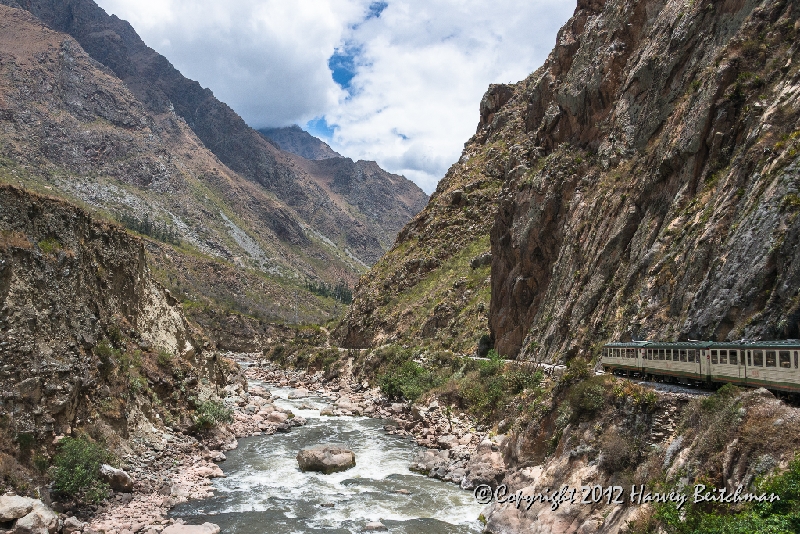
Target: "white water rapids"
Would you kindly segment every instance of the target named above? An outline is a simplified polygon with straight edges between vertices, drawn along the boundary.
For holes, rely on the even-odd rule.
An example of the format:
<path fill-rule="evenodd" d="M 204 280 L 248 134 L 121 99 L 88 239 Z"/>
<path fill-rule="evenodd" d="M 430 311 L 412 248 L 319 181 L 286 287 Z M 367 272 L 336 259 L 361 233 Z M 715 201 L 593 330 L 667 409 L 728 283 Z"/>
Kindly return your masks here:
<path fill-rule="evenodd" d="M 291 389 L 265 386 L 272 394 L 277 406 L 288 408 L 307 420 L 307 425 L 293 428 L 289 433 L 239 439 L 239 448 L 227 453 L 227 460 L 220 465 L 227 477 L 214 480 L 215 497 L 181 504 L 172 510 L 171 516 L 183 518 L 187 523 L 198 524 L 208 521 L 219 525 L 224 533 L 236 534 L 299 533 L 358 533 L 367 522 L 380 521 L 392 532 L 407 534 L 427 533 L 456 534 L 476 533 L 482 531 L 478 517 L 483 508 L 470 491 L 409 471 L 417 446 L 406 439 L 386 434 L 381 428 L 387 421 L 362 417 L 320 417 L 320 410 L 327 405 L 321 398 L 286 399 Z M 327 475 L 300 471 L 295 457 L 301 448 L 322 443 L 342 443 L 356 454 L 356 466 L 348 471 Z M 313 409 L 299 409 L 302 404 Z"/>

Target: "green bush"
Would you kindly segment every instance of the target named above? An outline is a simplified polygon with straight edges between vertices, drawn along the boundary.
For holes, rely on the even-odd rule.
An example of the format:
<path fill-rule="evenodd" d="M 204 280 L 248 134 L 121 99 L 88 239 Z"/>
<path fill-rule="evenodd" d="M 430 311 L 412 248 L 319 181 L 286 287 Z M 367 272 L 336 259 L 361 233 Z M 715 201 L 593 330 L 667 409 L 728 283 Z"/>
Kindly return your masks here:
<path fill-rule="evenodd" d="M 569 402 L 576 420 L 583 416 L 591 416 L 606 405 L 606 389 L 604 383 L 604 377 L 594 377 L 576 384 L 571 390 L 568 397 Z"/>
<path fill-rule="evenodd" d="M 164 367 L 171 366 L 173 357 L 168 351 L 160 350 L 157 356 L 157 364 Z"/>
<path fill-rule="evenodd" d="M 750 493 L 773 493 L 781 498 L 777 502 L 745 503 L 740 511 L 733 513 L 729 505 L 721 504 L 708 509 L 707 503 L 693 504 L 690 499 L 686 506 L 686 510 L 678 510 L 673 503 L 657 505 L 655 519 L 666 532 L 681 534 L 791 534 L 800 532 L 800 454 L 790 464 L 786 471 L 757 481 Z"/>
<path fill-rule="evenodd" d="M 200 403 L 197 408 L 197 412 L 194 417 L 195 428 L 199 430 L 204 430 L 209 429 L 220 424 L 231 423 L 233 420 L 232 410 L 224 405 L 221 401 L 208 400 Z"/>
<path fill-rule="evenodd" d="M 379 378 L 379 386 L 382 393 L 391 400 L 405 399 L 415 401 L 426 392 L 440 384 L 440 380 L 433 373 L 412 360 L 407 360 L 397 367 L 391 368 Z"/>
<path fill-rule="evenodd" d="M 72 438 L 68 437 L 59 442 L 52 469 L 53 487 L 56 493 L 91 503 L 96 503 L 101 501 L 109 495 L 110 487 L 98 477 L 101 464 L 113 462 L 113 457 L 101 445 L 91 441 L 85 437 Z"/>

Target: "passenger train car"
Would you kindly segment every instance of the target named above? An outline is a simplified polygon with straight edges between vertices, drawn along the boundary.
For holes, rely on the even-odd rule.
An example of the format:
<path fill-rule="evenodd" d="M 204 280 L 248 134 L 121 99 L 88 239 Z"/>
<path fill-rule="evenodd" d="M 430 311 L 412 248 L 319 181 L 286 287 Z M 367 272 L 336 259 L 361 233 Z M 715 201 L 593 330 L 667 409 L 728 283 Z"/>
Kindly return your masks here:
<path fill-rule="evenodd" d="M 625 343 L 611 343 L 604 345 L 601 362 L 604 369 L 608 372 L 635 374 L 644 378 L 661 377 L 671 381 L 688 384 L 732 383 L 738 385 L 766 388 L 778 392 L 800 393 L 800 341 L 796 340 L 781 341 L 725 342 L 678 342 L 674 343 L 641 341 Z"/>

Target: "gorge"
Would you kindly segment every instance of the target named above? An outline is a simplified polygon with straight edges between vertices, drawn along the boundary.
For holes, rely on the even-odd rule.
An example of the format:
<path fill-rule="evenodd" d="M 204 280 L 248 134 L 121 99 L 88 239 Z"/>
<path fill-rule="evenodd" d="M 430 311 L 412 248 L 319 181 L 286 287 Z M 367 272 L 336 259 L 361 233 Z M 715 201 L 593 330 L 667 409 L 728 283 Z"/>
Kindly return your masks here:
<path fill-rule="evenodd" d="M 256 532 L 266 521 L 279 530 L 357 532 L 378 521 L 392 532 L 726 532 L 791 531 L 797 527 L 800 417 L 796 404 L 763 388 L 687 389 L 601 373 L 601 348 L 609 340 L 762 340 L 800 338 L 800 65 L 796 59 L 800 14 L 796 3 L 783 0 L 580 0 L 543 66 L 519 83 L 491 85 L 480 102 L 477 131 L 429 199 L 416 185 L 369 162 L 349 160 L 297 128 L 254 131 L 232 110 L 144 45 L 130 26 L 86 0 L 28 2 L 1 0 L 0 5 L 0 297 L 0 490 L 38 499 L 61 514 L 59 526 L 44 530 L 68 532 L 67 517 L 84 532 L 166 532 L 212 522 L 231 532 Z M 782 503 L 636 503 L 599 499 L 571 504 L 477 502 L 478 487 L 529 495 L 555 488 L 637 488 L 682 495 L 699 483 L 727 491 L 776 491 Z M 117 466 L 132 472 L 134 487 L 93 501 L 85 491 L 67 495 L 52 485 L 67 444 L 82 440 L 109 449 Z M 354 446 L 357 467 L 328 476 L 300 472 L 294 455 L 304 446 L 346 441 Z M 353 288 L 351 304 L 322 291 L 339 283 Z M 0 528 L 23 533 L 19 518 L 0 520 Z"/>

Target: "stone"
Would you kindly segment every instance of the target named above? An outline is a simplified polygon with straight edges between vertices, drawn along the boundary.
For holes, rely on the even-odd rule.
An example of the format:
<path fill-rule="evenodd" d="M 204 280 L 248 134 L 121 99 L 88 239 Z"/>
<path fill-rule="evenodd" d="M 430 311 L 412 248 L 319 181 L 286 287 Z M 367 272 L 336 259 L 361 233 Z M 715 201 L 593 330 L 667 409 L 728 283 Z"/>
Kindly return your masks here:
<path fill-rule="evenodd" d="M 107 464 L 102 464 L 99 473 L 101 479 L 109 484 L 109 485 L 114 491 L 125 492 L 131 492 L 133 489 L 133 481 L 129 474 L 123 470 L 115 468 Z"/>
<path fill-rule="evenodd" d="M 446 435 L 444 436 L 440 436 L 437 440 L 437 444 L 443 449 L 451 449 L 459 444 L 458 438 L 453 435 Z"/>
<path fill-rule="evenodd" d="M 320 411 L 320 416 L 335 416 L 335 413 L 333 408 L 329 406 L 327 406 Z"/>
<path fill-rule="evenodd" d="M 287 421 L 288 417 L 285 413 L 280 412 L 276 412 L 269 413 L 266 418 L 268 422 L 277 423 L 283 423 Z"/>
<path fill-rule="evenodd" d="M 13 532 L 16 534 L 55 534 L 58 530 L 58 515 L 41 502 L 37 500 L 28 514 L 17 520 Z"/>
<path fill-rule="evenodd" d="M 327 474 L 346 470 L 355 466 L 355 454 L 350 450 L 338 445 L 326 444 L 322 444 L 300 450 L 296 457 L 301 471 L 315 471 Z"/>
<path fill-rule="evenodd" d="M 218 525 L 207 522 L 201 525 L 196 525 L 174 524 L 166 527 L 162 532 L 162 534 L 220 534 L 220 528 Z"/>
<path fill-rule="evenodd" d="M 9 496 L 5 495 L 0 497 L 0 521 L 10 521 L 18 519 L 30 513 L 35 503 L 41 502 L 31 498 L 18 496 Z"/>
<path fill-rule="evenodd" d="M 363 531 L 386 531 L 387 527 L 381 523 L 379 522 L 369 522 L 364 526 Z"/>
<path fill-rule="evenodd" d="M 82 531 L 85 525 L 86 524 L 75 517 L 71 517 L 65 518 L 62 529 L 62 534 L 73 534 Z"/>
<path fill-rule="evenodd" d="M 303 388 L 299 388 L 292 391 L 288 394 L 288 398 L 291 399 L 298 399 L 305 398 L 309 396 L 309 392 L 307 389 Z"/>

